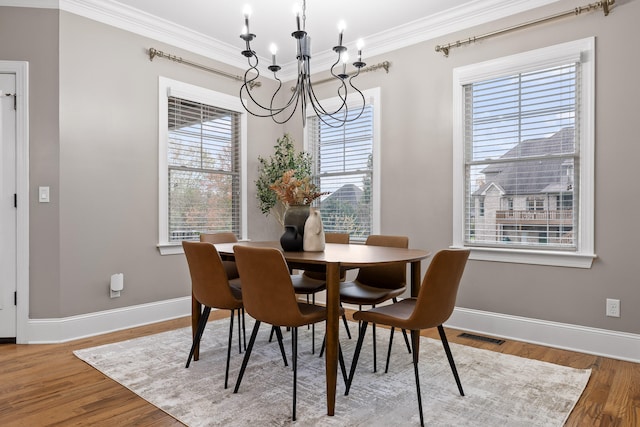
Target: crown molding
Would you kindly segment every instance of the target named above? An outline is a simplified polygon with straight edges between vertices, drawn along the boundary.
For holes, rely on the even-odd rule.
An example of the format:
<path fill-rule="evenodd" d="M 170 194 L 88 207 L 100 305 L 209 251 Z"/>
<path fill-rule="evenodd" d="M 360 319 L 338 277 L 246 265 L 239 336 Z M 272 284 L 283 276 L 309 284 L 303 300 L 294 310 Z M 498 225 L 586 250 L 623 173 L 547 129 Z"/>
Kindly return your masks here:
<path fill-rule="evenodd" d="M 177 47 L 241 69 L 246 68 L 246 60 L 238 53 L 238 48 L 182 26 L 111 0 L 0 0 L 0 6 L 8 6 L 42 8 L 55 8 L 81 16 Z M 390 29 L 367 37 L 367 56 L 372 57 L 456 32 L 559 1 L 560 0 L 514 0 L 507 2 L 500 0 L 476 0 L 461 6 Z M 335 59 L 334 52 L 329 51 L 314 53 L 314 67 L 316 72 L 329 70 Z M 288 81 L 296 78 L 297 64 L 293 61 L 283 65 L 280 75 L 281 80 Z M 270 73 L 264 68 L 262 75 L 266 78 L 270 78 Z M 268 64 L 268 59 L 260 56 L 259 60 L 263 64 Z M 355 49 L 355 42 L 348 46 Z"/>

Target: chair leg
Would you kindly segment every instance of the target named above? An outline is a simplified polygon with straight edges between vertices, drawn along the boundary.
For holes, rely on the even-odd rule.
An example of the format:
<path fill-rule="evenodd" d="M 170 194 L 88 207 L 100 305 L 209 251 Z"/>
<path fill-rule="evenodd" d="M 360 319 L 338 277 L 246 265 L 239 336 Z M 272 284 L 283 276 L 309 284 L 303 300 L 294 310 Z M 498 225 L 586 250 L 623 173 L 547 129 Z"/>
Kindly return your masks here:
<path fill-rule="evenodd" d="M 348 380 L 344 358 L 341 346 L 339 345 L 339 362 L 343 378 L 346 387 L 347 380 Z"/>
<path fill-rule="evenodd" d="M 311 324 L 312 338 L 312 354 L 315 354 L 315 324 Z M 315 294 L 313 294 L 312 297 L 312 304 L 315 305 Z"/>
<path fill-rule="evenodd" d="M 351 339 L 351 335 L 347 320 L 345 313 L 344 315 L 343 313 L 342 318 L 345 329 L 347 333 L 348 339 Z M 340 302 L 340 307 L 342 307 L 342 305 Z"/>
<path fill-rule="evenodd" d="M 257 336 L 258 332 L 261 322 L 256 319 L 254 326 L 250 339 L 248 347 L 245 353 L 238 377 L 236 383 L 233 393 L 237 393 L 243 377 L 250 355 Z"/>
<path fill-rule="evenodd" d="M 325 336 L 322 343 L 321 348 L 319 355 L 320 358 L 322 358 L 324 353 L 326 342 L 326 334 Z"/>
<path fill-rule="evenodd" d="M 349 394 L 350 387 L 353 379 L 361 349 L 365 334 L 368 323 L 366 322 L 362 322 L 362 325 L 359 330 L 358 340 L 354 354 L 354 357 L 350 369 L 350 371 L 346 386 L 345 396 Z"/>
<path fill-rule="evenodd" d="M 388 369 L 389 365 L 391 352 L 392 348 L 393 339 L 394 335 L 395 327 L 391 327 L 390 334 L 388 349 L 386 362 L 385 369 L 385 373 L 388 373 Z"/>
<path fill-rule="evenodd" d="M 203 333 L 211 310 L 211 307 L 205 306 L 200 318 L 196 331 L 196 333 L 193 339 L 193 342 L 188 358 L 185 368 L 189 368 L 192 359 L 196 348 L 200 342 Z"/>
<path fill-rule="evenodd" d="M 273 326 L 272 327 L 269 338 L 268 342 L 272 342 L 273 337 L 275 330 L 275 328 L 277 327 Z"/>
<path fill-rule="evenodd" d="M 241 329 L 241 311 L 239 308 L 237 313 L 238 321 L 238 334 L 239 340 L 238 344 L 239 354 L 243 353 L 242 352 L 242 348 Z M 232 314 L 234 310 L 235 311 L 234 309 L 232 312 Z"/>
<path fill-rule="evenodd" d="M 231 310 L 230 320 L 229 337 L 228 341 L 227 358 L 226 362 L 225 375 L 224 388 L 227 389 L 228 387 L 228 379 L 230 359 L 233 331 L 233 324 L 234 320 L 235 310 Z M 240 327 L 240 317 L 238 320 L 238 324 Z M 240 343 L 240 334 L 239 336 L 239 345 Z M 240 312 L 238 309 L 238 316 Z"/>
<path fill-rule="evenodd" d="M 450 365 L 453 374 L 461 396 L 464 396 L 464 393 L 459 377 L 455 364 L 448 342 L 443 326 L 439 325 L 437 328 L 441 338 L 442 343 Z"/>
<path fill-rule="evenodd" d="M 416 384 L 416 388 L 418 401 L 420 420 L 420 425 L 423 427 L 424 423 L 422 405 L 420 386 L 419 377 L 418 359 L 419 354 L 415 350 L 413 347 L 413 361 L 415 378 Z M 412 331 L 412 334 L 419 334 L 419 331 Z M 413 345 L 413 339 L 412 342 Z"/>
<path fill-rule="evenodd" d="M 372 324 L 373 350 L 373 373 L 377 372 L 377 358 L 376 337 L 376 324 L 374 323 Z M 375 304 L 371 307 L 375 308 Z"/>
<path fill-rule="evenodd" d="M 246 335 L 245 316 L 245 312 L 244 307 L 240 310 L 242 310 L 242 322 L 243 340 L 243 345 L 245 352 L 246 350 L 247 343 L 246 340 Z"/>
<path fill-rule="evenodd" d="M 298 328 L 295 326 L 292 330 L 292 354 L 293 376 L 293 391 L 292 414 L 292 421 L 296 421 L 296 409 L 297 387 L 297 366 Z"/>
<path fill-rule="evenodd" d="M 272 333 L 275 329 L 275 334 L 276 334 L 281 353 L 284 363 L 285 366 L 288 366 L 288 364 L 284 348 L 283 342 L 283 338 L 282 333 L 280 327 L 274 326 L 272 328 Z"/>

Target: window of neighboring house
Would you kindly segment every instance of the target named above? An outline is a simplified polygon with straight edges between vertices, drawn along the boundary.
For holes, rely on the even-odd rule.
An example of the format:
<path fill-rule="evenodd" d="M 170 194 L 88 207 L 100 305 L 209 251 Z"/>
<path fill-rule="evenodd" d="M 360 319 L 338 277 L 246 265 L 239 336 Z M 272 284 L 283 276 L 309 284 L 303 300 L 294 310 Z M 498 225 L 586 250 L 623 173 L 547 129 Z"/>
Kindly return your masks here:
<path fill-rule="evenodd" d="M 486 197 L 482 196 L 480 197 L 479 198 L 479 216 L 483 217 L 485 214 L 485 198 Z"/>
<path fill-rule="evenodd" d="M 314 180 L 322 192 L 330 192 L 313 205 L 320 209 L 325 232 L 348 232 L 352 242 L 364 242 L 368 235 L 379 233 L 379 205 L 380 161 L 379 157 L 380 113 L 380 89 L 362 91 L 366 101 L 364 112 L 357 119 L 339 127 L 326 115 L 321 118 L 314 116 L 308 116 L 305 137 L 305 150 L 313 156 Z M 327 111 L 335 111 L 337 100 L 322 101 Z M 360 108 L 352 106 L 348 113 L 350 118 L 356 118 L 360 112 Z"/>
<path fill-rule="evenodd" d="M 544 210 L 544 198 L 542 197 L 528 197 L 526 198 L 527 204 L 527 210 L 534 211 L 540 211 Z"/>
<path fill-rule="evenodd" d="M 472 248 L 471 259 L 568 266 L 589 268 L 595 255 L 593 251 L 594 61 L 594 38 L 580 40 L 455 69 L 454 76 L 454 189 L 458 197 L 454 197 L 454 246 Z M 501 190 L 500 198 L 484 206 L 484 219 L 477 218 L 472 210 L 476 200 L 484 200 L 484 191 L 492 185 Z M 505 198 L 507 211 L 497 210 L 505 206 Z"/>
<path fill-rule="evenodd" d="M 182 240 L 199 240 L 200 233 L 233 232 L 239 238 L 245 238 L 246 229 L 245 166 L 246 117 L 237 98 L 188 84 L 160 78 L 160 152 L 159 187 L 160 209 L 159 247 L 162 254 L 180 253 Z"/>

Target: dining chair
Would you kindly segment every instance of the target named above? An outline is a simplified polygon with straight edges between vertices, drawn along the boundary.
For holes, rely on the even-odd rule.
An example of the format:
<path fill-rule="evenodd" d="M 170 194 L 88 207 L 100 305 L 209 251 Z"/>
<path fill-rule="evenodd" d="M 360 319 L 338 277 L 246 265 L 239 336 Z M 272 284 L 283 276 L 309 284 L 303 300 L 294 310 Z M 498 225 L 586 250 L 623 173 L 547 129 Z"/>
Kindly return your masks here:
<path fill-rule="evenodd" d="M 450 316 L 455 306 L 460 281 L 463 274 L 470 251 L 466 250 L 441 250 L 433 258 L 424 277 L 420 290 L 417 297 L 404 299 L 399 302 L 362 311 L 355 312 L 353 318 L 361 322 L 360 332 L 349 374 L 345 394 L 348 395 L 350 390 L 368 323 L 385 325 L 412 331 L 412 353 L 421 426 L 424 426 L 418 364 L 419 356 L 417 345 L 421 330 L 437 327 L 447 358 L 461 396 L 465 396 L 444 329 L 442 325 Z"/>
<path fill-rule="evenodd" d="M 311 294 L 311 303 L 315 305 L 315 295 L 320 292 L 326 290 L 326 271 L 312 271 L 306 270 L 299 274 L 295 274 L 291 275 L 293 286 L 296 294 L 302 295 L 306 295 L 307 303 L 309 303 L 309 297 Z M 351 236 L 347 233 L 325 233 L 325 243 L 348 244 Z M 351 335 L 345 313 L 341 316 L 349 339 L 351 339 Z M 315 325 L 311 325 L 312 333 L 312 354 L 315 354 Z M 346 270 L 341 270 L 340 275 L 340 281 L 343 282 L 346 278 Z"/>
<path fill-rule="evenodd" d="M 215 233 L 200 233 L 200 242 L 205 242 L 214 244 L 219 243 L 232 243 L 239 242 L 234 232 L 217 232 Z M 241 283 L 235 262 L 233 261 L 223 260 L 222 263 L 227 275 L 227 277 L 231 286 L 238 289 L 241 287 Z M 244 312 L 243 308 L 237 312 L 238 320 L 238 330 L 240 334 L 241 323 L 243 331 L 245 326 Z M 246 351 L 246 335 L 243 333 L 244 348 Z M 239 340 L 239 352 L 242 352 L 241 344 Z"/>
<path fill-rule="evenodd" d="M 340 302 L 357 305 L 361 311 L 363 306 L 368 305 L 374 306 L 389 300 L 397 303 L 397 297 L 404 293 L 406 289 L 406 262 L 360 268 L 355 280 L 341 283 L 340 290 Z M 408 248 L 409 239 L 405 236 L 383 235 L 369 235 L 365 243 L 366 245 L 404 248 Z M 373 332 L 373 370 L 377 373 L 376 329 L 374 324 L 372 328 Z M 411 347 L 405 330 L 402 330 L 407 349 L 411 354 Z M 389 358 L 392 341 L 391 334 L 385 372 L 388 370 Z"/>
<path fill-rule="evenodd" d="M 327 316 L 327 311 L 325 307 L 299 302 L 296 297 L 288 267 L 282 252 L 274 248 L 247 247 L 238 245 L 234 247 L 235 259 L 243 281 L 242 294 L 245 308 L 248 314 L 256 319 L 235 386 L 234 393 L 238 393 L 260 326 L 262 322 L 275 326 L 291 328 L 292 335 L 293 397 L 292 420 L 296 421 L 297 375 L 297 353 L 298 327 L 325 321 Z M 339 362 L 346 385 L 346 372 L 341 348 L 339 346 Z"/>
<path fill-rule="evenodd" d="M 192 285 L 192 291 L 194 298 L 204 306 L 197 328 L 185 368 L 189 368 L 194 352 L 200 341 L 206 325 L 212 308 L 231 310 L 228 347 L 225 374 L 225 389 L 228 385 L 228 378 L 230 355 L 233 333 L 233 321 L 236 310 L 240 311 L 243 306 L 242 298 L 240 289 L 230 286 L 222 261 L 215 247 L 210 243 L 183 241 L 182 244 L 189 268 Z M 241 337 L 239 333 L 239 342 Z"/>

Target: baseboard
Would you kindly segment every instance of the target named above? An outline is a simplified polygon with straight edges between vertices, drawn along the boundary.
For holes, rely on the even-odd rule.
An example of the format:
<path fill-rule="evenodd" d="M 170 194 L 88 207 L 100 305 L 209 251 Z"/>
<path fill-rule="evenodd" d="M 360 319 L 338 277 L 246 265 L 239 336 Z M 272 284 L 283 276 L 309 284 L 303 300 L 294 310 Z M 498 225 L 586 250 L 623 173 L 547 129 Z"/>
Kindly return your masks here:
<path fill-rule="evenodd" d="M 608 357 L 633 362 L 640 363 L 640 335 L 614 331 L 515 316 L 456 307 L 450 319 L 446 322 L 445 326 L 457 329 L 552 347 Z"/>
<path fill-rule="evenodd" d="M 20 339 L 20 343 L 30 344 L 59 343 L 102 334 L 191 315 L 191 296 L 132 306 L 57 319 L 29 319 L 27 323 L 27 339 Z"/>

